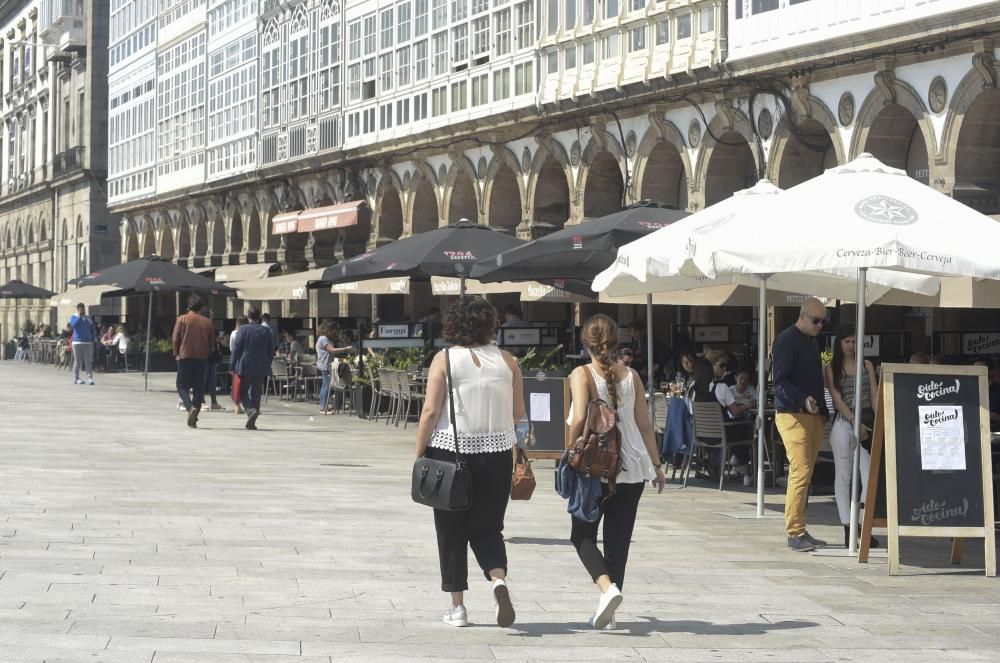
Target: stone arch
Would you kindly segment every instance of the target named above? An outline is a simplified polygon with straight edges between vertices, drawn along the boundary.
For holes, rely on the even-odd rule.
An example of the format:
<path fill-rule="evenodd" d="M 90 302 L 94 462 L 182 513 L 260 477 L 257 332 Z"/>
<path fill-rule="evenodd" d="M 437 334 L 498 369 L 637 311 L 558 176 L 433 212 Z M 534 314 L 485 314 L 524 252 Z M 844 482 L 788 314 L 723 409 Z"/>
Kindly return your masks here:
<path fill-rule="evenodd" d="M 621 209 L 624 202 L 626 159 L 623 151 L 614 138 L 599 129 L 594 128 L 592 137 L 583 153 L 576 185 L 577 200 L 582 199 L 584 216 L 593 218 L 605 215 Z"/>
<path fill-rule="evenodd" d="M 165 214 L 160 223 L 160 235 L 159 248 L 157 255 L 167 260 L 173 260 L 175 256 L 174 246 L 173 229 L 168 219 Z"/>
<path fill-rule="evenodd" d="M 714 116 L 703 136 L 696 172 L 696 183 L 702 194 L 703 205 L 708 206 L 727 198 L 737 191 L 752 186 L 760 177 L 761 167 L 756 136 L 746 115 L 741 111 L 733 109 L 729 115 L 720 112 Z"/>
<path fill-rule="evenodd" d="M 434 175 L 427 166 L 418 168 L 411 181 L 407 216 L 410 220 L 409 227 L 410 234 L 415 234 L 437 228 L 439 224 L 439 204 Z"/>
<path fill-rule="evenodd" d="M 509 165 L 499 158 L 494 158 L 489 167 L 485 178 L 484 199 L 487 210 L 487 222 L 489 226 L 513 233 L 521 222 L 523 217 L 523 180 L 516 175 Z"/>
<path fill-rule="evenodd" d="M 792 119 L 791 109 L 779 119 L 772 138 L 767 169 L 768 179 L 781 188 L 787 188 L 822 173 L 824 169 L 846 162 L 847 156 L 835 116 L 822 100 L 810 95 L 801 97 L 805 114 Z M 797 174 L 800 168 L 808 175 L 802 176 Z"/>
<path fill-rule="evenodd" d="M 144 258 L 157 253 L 156 248 L 156 242 L 155 233 L 150 224 L 147 223 L 143 232 L 142 243 L 142 249 L 140 252 L 140 258 Z"/>
<path fill-rule="evenodd" d="M 794 128 L 787 122 L 787 118 L 782 118 L 776 130 L 770 153 L 768 178 L 778 187 L 786 189 L 801 183 L 818 175 L 840 163 L 843 155 L 843 148 L 837 133 L 831 134 L 827 127 L 817 119 L 804 118 L 795 123 Z"/>
<path fill-rule="evenodd" d="M 623 207 L 623 200 L 625 185 L 617 159 L 609 151 L 601 151 L 595 155 L 586 168 L 586 176 L 580 180 L 583 188 L 583 216 L 593 218 L 601 217 L 619 210 Z"/>
<path fill-rule="evenodd" d="M 224 216 L 217 216 L 212 222 L 212 242 L 211 249 L 213 255 L 221 255 L 226 252 L 227 248 L 226 233 L 226 226 Z"/>
<path fill-rule="evenodd" d="M 178 219 L 177 259 L 189 259 L 191 256 L 192 245 L 191 238 L 191 225 L 182 213 Z"/>
<path fill-rule="evenodd" d="M 534 234 L 563 228 L 571 215 L 571 201 L 570 194 L 572 183 L 570 171 L 565 162 L 545 151 L 539 150 L 536 155 L 529 181 L 527 200 L 530 206 L 531 222 Z"/>
<path fill-rule="evenodd" d="M 448 173 L 445 184 L 443 197 L 444 203 L 444 217 L 448 223 L 454 223 L 463 218 L 467 219 L 475 223 L 479 223 L 479 212 L 481 208 L 480 191 L 475 170 L 464 155 L 459 157 L 454 157 L 452 166 Z"/>
<path fill-rule="evenodd" d="M 193 221 L 194 232 L 193 243 L 194 257 L 200 257 L 207 258 L 209 254 L 208 231 L 206 217 L 202 214 L 198 214 Z"/>
<path fill-rule="evenodd" d="M 40 215 L 38 223 L 38 242 L 44 242 L 48 240 L 47 231 L 47 225 L 46 220 L 44 215 Z"/>
<path fill-rule="evenodd" d="M 952 93 L 943 129 L 939 155 L 939 159 L 949 164 L 957 164 L 957 156 L 960 137 L 964 125 L 971 108 L 981 101 L 980 97 L 984 94 L 995 95 L 998 88 L 994 86 L 990 87 L 988 82 L 984 78 L 984 73 L 974 68 L 965 75 Z M 992 68 L 994 79 L 1000 79 L 1000 66 L 994 65 Z"/>
<path fill-rule="evenodd" d="M 130 262 L 139 259 L 140 255 L 138 237 L 136 232 L 132 225 L 128 223 L 125 235 L 124 250 L 124 256 L 125 262 Z"/>
<path fill-rule="evenodd" d="M 938 153 L 935 133 L 923 101 L 911 86 L 894 78 L 882 78 L 884 83 L 873 88 L 860 107 L 855 120 L 855 130 L 852 138 L 850 154 L 852 159 L 864 152 L 869 152 L 888 165 L 906 170 L 910 176 L 928 184 L 930 177 L 930 155 Z"/>
<path fill-rule="evenodd" d="M 248 253 L 257 253 L 261 248 L 261 216 L 256 208 L 252 208 L 247 229 L 247 242 L 246 249 Z"/>
<path fill-rule="evenodd" d="M 662 119 L 658 114 L 652 114 L 650 124 L 637 148 L 632 190 L 629 195 L 631 199 L 664 199 L 660 201 L 673 205 L 680 209 L 687 209 L 688 187 L 691 176 L 691 164 L 683 137 L 673 123 Z"/>
<path fill-rule="evenodd" d="M 22 226 L 20 219 L 15 222 L 15 247 L 21 248 L 24 244 L 24 234 Z"/>
<path fill-rule="evenodd" d="M 1000 116 L 1000 88 L 987 87 L 983 71 L 973 70 L 966 75 L 954 92 L 946 120 L 938 161 L 950 167 L 952 191 L 955 198 L 985 214 L 1000 214 Z M 995 77 L 1000 79 L 1000 67 L 993 67 Z"/>
<path fill-rule="evenodd" d="M 244 247 L 244 237 L 245 235 L 242 218 L 239 209 L 234 207 L 228 215 L 230 219 L 229 230 L 229 240 L 228 249 L 230 254 L 238 254 L 242 252 Z"/>
<path fill-rule="evenodd" d="M 402 184 L 395 172 L 390 169 L 383 172 L 375 198 L 375 204 L 372 213 L 372 220 L 375 231 L 375 242 L 377 246 L 399 238 L 403 235 L 404 223 L 401 192 L 403 188 Z"/>
<path fill-rule="evenodd" d="M 34 224 L 29 220 L 25 224 L 27 228 L 27 244 L 30 245 L 34 244 L 36 238 Z"/>
<path fill-rule="evenodd" d="M 75 236 L 77 239 L 82 241 L 84 238 L 84 226 L 82 216 L 78 215 L 76 222 L 76 231 Z"/>

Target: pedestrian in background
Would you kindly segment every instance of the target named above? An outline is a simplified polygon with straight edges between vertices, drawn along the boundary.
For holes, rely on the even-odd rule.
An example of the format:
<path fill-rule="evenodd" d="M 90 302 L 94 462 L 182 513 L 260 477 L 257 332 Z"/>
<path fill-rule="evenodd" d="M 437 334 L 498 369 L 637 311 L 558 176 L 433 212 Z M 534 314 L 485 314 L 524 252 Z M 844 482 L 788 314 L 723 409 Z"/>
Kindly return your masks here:
<path fill-rule="evenodd" d="M 504 518 L 510 495 L 513 464 L 512 449 L 517 439 L 527 434 L 522 375 L 516 360 L 493 343 L 498 316 L 495 308 L 480 296 L 460 296 L 450 308 L 443 326 L 443 335 L 450 348 L 436 355 L 429 368 L 426 397 L 416 435 L 416 456 L 442 460 L 455 458 L 456 444 L 471 473 L 472 499 L 470 509 L 463 511 L 434 510 L 441 576 L 441 590 L 451 594 L 451 606 L 443 621 L 452 626 L 469 625 L 463 594 L 468 588 L 468 550 L 469 546 L 491 587 L 496 607 L 496 621 L 499 626 L 508 627 L 515 621 L 515 614 L 507 584 L 508 561 L 503 536 Z M 452 425 L 450 399 L 454 402 L 456 440 Z M 447 375 L 449 362 L 451 379 Z"/>
<path fill-rule="evenodd" d="M 187 425 L 192 428 L 196 428 L 199 414 L 204 401 L 205 382 L 207 358 L 216 344 L 213 323 L 201 313 L 204 304 L 200 296 L 193 294 L 188 298 L 188 312 L 178 317 L 175 323 L 172 335 L 173 350 L 177 365 L 176 388 L 184 409 L 188 412 Z"/>
<path fill-rule="evenodd" d="M 629 551 L 639 503 L 646 481 L 653 481 L 661 494 L 666 482 L 644 396 L 644 386 L 638 373 L 633 369 L 615 364 L 610 357 L 618 344 L 617 324 L 607 315 L 595 315 L 587 320 L 581 329 L 581 340 L 589 355 L 591 362 L 575 369 L 570 376 L 572 399 L 569 439 L 575 441 L 582 436 L 589 404 L 594 399 L 602 399 L 617 412 L 620 447 L 621 470 L 616 478 L 615 491 L 610 494 L 607 480 L 602 480 L 603 498 L 597 519 L 591 523 L 571 516 L 571 540 L 584 566 L 600 592 L 598 606 L 589 623 L 596 629 L 615 628 L 614 613 L 623 600 L 622 592 Z M 597 546 L 598 530 L 603 518 L 603 553 Z"/>
<path fill-rule="evenodd" d="M 97 332 L 93 321 L 86 313 L 86 306 L 82 302 L 77 304 L 77 313 L 71 317 L 68 326 L 72 331 L 71 337 L 72 351 L 74 363 L 74 384 L 84 384 L 80 377 L 81 367 L 87 372 L 87 384 L 94 385 L 93 370 L 94 344 L 97 340 Z"/>
<path fill-rule="evenodd" d="M 218 341 L 218 337 L 214 332 L 214 322 L 212 326 L 213 332 L 213 338 L 210 348 L 211 348 L 206 360 L 205 387 L 205 394 L 211 401 L 210 410 L 223 410 L 217 400 L 217 368 L 222 359 Z M 202 314 L 209 322 L 213 321 L 213 311 L 207 307 L 202 309 Z"/>
<path fill-rule="evenodd" d="M 270 328 L 262 324 L 260 310 L 251 305 L 247 311 L 248 323 L 240 326 L 234 336 L 231 363 L 234 371 L 240 378 L 240 401 L 247 416 L 246 429 L 257 430 L 256 423 L 260 413 L 260 402 L 269 372 L 276 345 Z"/>
<path fill-rule="evenodd" d="M 773 345 L 773 372 L 776 424 L 789 460 L 789 474 L 786 493 L 785 520 L 788 547 L 795 551 L 807 552 L 826 545 L 825 541 L 816 539 L 807 532 L 805 514 L 809 488 L 815 464 L 824 435 L 827 414 L 821 356 L 815 339 L 827 321 L 825 305 L 819 300 L 811 297 L 802 302 L 798 321 L 779 334 Z"/>

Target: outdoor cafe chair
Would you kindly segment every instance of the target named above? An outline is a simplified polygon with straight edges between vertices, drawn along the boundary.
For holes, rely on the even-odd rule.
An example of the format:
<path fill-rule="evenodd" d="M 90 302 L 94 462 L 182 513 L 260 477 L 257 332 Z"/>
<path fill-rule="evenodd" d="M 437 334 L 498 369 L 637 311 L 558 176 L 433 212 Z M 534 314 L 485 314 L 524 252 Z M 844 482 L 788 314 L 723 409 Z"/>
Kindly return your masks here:
<path fill-rule="evenodd" d="M 368 412 L 368 418 L 369 422 L 373 422 L 378 409 L 382 394 L 381 378 L 379 372 L 369 363 L 365 363 L 364 368 L 369 382 L 371 386 L 371 400 Z"/>
<path fill-rule="evenodd" d="M 284 360 L 276 358 L 271 361 L 271 372 L 268 378 L 265 391 L 265 402 L 272 391 L 280 399 L 282 393 L 286 393 L 289 385 L 289 380 L 288 365 Z"/>
<path fill-rule="evenodd" d="M 411 406 L 415 403 L 417 404 L 416 415 L 419 419 L 425 396 L 423 384 L 414 382 L 406 371 L 400 371 L 399 377 L 400 381 L 400 392 L 403 405 L 401 409 L 404 429 L 408 426 Z"/>
<path fill-rule="evenodd" d="M 319 386 L 322 380 L 322 377 L 314 363 L 310 364 L 303 364 L 300 366 L 299 381 L 303 390 L 303 399 L 307 401 L 310 400 L 310 396 L 314 391 L 318 396 Z"/>
<path fill-rule="evenodd" d="M 753 438 L 741 439 L 735 431 L 747 431 L 747 422 L 725 422 L 721 406 L 715 401 L 693 402 L 694 436 L 691 452 L 688 456 L 683 475 L 683 486 L 686 487 L 693 458 L 701 451 L 710 453 L 721 448 L 722 456 L 719 471 L 719 490 L 724 490 L 724 485 L 730 466 L 730 450 L 740 446 L 749 446 L 752 454 L 752 467 L 756 467 L 755 446 Z"/>

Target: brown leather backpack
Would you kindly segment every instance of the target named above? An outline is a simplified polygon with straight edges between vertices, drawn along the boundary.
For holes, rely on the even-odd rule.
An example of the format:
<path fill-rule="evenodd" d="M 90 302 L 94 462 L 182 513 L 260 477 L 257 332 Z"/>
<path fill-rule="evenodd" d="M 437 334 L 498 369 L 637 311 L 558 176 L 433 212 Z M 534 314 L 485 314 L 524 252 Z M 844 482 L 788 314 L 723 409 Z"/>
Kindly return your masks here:
<path fill-rule="evenodd" d="M 616 478 L 621 468 L 620 446 L 621 444 L 617 413 L 607 402 L 601 399 L 590 367 L 583 367 L 588 380 L 588 391 L 592 397 L 587 407 L 583 432 L 568 451 L 568 459 L 570 466 L 588 476 L 594 476 L 607 480 L 609 489 L 609 496 L 616 492 Z M 609 389 L 617 387 L 608 385 Z"/>

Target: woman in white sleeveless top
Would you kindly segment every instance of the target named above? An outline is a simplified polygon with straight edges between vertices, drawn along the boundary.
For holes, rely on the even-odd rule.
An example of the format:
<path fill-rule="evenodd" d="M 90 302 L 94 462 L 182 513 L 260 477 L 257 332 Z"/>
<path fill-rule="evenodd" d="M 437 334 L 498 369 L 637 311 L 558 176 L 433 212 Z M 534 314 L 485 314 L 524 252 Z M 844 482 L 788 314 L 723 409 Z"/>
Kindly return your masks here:
<path fill-rule="evenodd" d="M 506 582 L 507 558 L 502 532 L 504 515 L 509 499 L 513 466 L 512 448 L 516 441 L 515 422 L 520 436 L 527 432 L 521 372 L 516 360 L 492 344 L 498 317 L 493 306 L 480 297 L 462 296 L 451 308 L 443 326 L 443 337 L 452 346 L 447 353 L 451 364 L 459 450 L 470 468 L 473 488 L 471 508 L 466 511 L 434 511 L 443 591 L 451 593 L 451 607 L 444 617 L 444 622 L 454 626 L 465 626 L 469 623 L 462 593 L 468 589 L 467 549 L 470 545 L 483 572 L 492 585 L 498 626 L 507 627 L 513 623 L 515 616 Z M 417 432 L 416 456 L 453 460 L 455 445 L 450 419 L 445 352 L 439 352 L 429 368 L 426 397 Z"/>
<path fill-rule="evenodd" d="M 587 320 L 582 329 L 581 338 L 591 357 L 591 363 L 575 369 L 571 375 L 572 408 L 570 422 L 570 440 L 576 440 L 583 434 L 587 405 L 597 396 L 617 410 L 620 442 L 621 469 L 617 477 L 615 493 L 608 497 L 608 484 L 604 483 L 604 497 L 596 522 L 587 522 L 572 517 L 571 540 L 579 556 L 601 593 L 597 609 L 589 623 L 596 628 L 615 628 L 614 613 L 623 600 L 621 592 L 638 505 L 646 481 L 655 481 L 659 493 L 663 491 L 665 479 L 644 396 L 644 386 L 635 370 L 613 364 L 610 357 L 617 344 L 617 324 L 606 315 L 596 315 Z M 602 519 L 604 523 L 603 536 L 604 554 L 597 548 L 597 532 Z M 598 394 L 592 394 L 588 372 L 593 378 Z"/>

